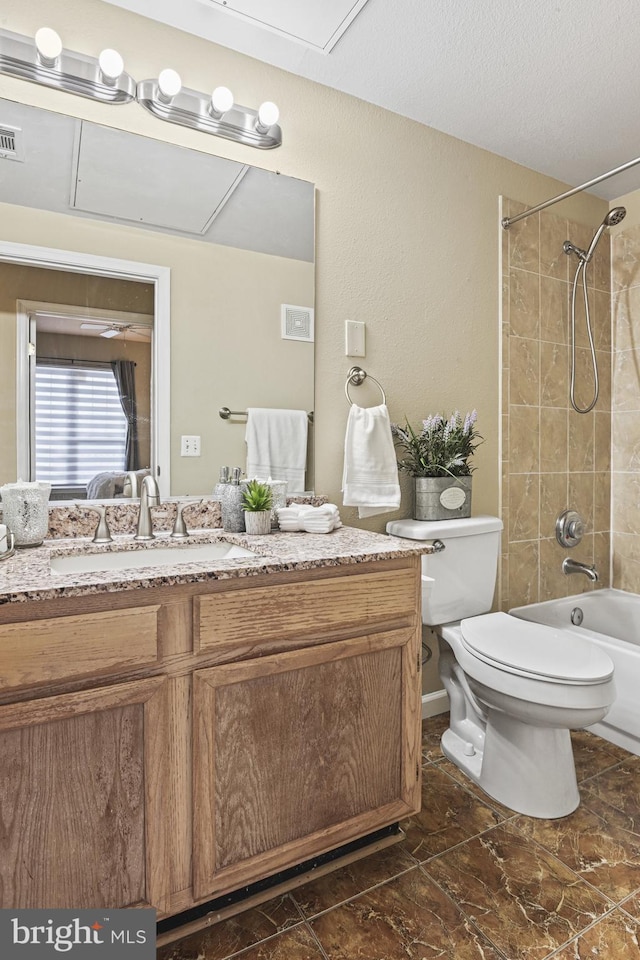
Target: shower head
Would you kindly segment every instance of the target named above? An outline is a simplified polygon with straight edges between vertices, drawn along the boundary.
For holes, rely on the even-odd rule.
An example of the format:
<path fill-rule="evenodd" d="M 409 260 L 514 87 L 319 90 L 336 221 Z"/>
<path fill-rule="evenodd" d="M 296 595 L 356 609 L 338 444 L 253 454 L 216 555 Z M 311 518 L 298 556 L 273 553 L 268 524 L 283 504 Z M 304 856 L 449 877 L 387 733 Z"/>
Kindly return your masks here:
<path fill-rule="evenodd" d="M 622 221 L 626 215 L 626 209 L 620 206 L 612 209 L 607 213 L 601 224 L 598 228 L 594 236 L 588 249 L 584 255 L 584 263 L 589 263 L 593 256 L 597 245 L 604 230 L 608 227 L 614 226 Z"/>
<path fill-rule="evenodd" d="M 621 206 L 611 209 L 605 217 L 603 222 L 607 226 L 612 226 L 621 222 L 626 217 L 626 208 Z"/>

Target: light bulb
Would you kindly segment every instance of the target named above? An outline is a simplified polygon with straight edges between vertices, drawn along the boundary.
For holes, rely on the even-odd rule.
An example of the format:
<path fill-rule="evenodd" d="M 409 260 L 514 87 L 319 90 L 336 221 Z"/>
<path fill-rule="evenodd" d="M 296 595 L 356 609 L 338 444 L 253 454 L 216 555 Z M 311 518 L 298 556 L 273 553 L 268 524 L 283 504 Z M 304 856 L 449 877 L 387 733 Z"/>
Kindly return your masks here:
<path fill-rule="evenodd" d="M 35 42 L 38 53 L 42 61 L 46 64 L 52 65 L 60 55 L 62 51 L 62 44 L 61 39 L 55 30 L 47 27 L 42 27 L 35 33 Z"/>
<path fill-rule="evenodd" d="M 258 113 L 258 120 L 260 127 L 266 129 L 277 123 L 279 116 L 279 110 L 276 104 L 267 100 L 260 107 Z"/>
<path fill-rule="evenodd" d="M 227 87 L 219 86 L 214 89 L 211 98 L 211 102 L 212 112 L 220 116 L 230 110 L 234 104 L 234 100 L 232 92 Z"/>
<path fill-rule="evenodd" d="M 100 54 L 98 59 L 101 72 L 106 83 L 113 83 L 120 77 L 124 70 L 124 64 L 123 59 L 119 53 L 114 49 L 106 48 Z"/>
<path fill-rule="evenodd" d="M 158 85 L 161 96 L 166 100 L 170 100 L 180 92 L 182 85 L 180 75 L 174 70 L 170 68 L 166 68 L 160 72 L 158 79 Z"/>

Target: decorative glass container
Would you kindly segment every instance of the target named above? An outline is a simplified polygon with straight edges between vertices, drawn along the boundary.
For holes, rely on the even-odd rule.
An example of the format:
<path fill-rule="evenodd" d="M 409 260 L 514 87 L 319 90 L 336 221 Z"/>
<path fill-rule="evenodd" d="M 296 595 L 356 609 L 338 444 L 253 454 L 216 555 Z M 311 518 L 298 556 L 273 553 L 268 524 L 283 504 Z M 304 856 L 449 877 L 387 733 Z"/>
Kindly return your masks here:
<path fill-rule="evenodd" d="M 0 487 L 0 494 L 2 498 L 3 518 L 5 524 L 13 534 L 16 547 L 36 546 L 42 543 L 48 531 L 49 517 L 49 507 L 48 502 L 52 484 L 43 482 L 24 482 L 20 480 L 16 483 L 6 484 Z"/>
<path fill-rule="evenodd" d="M 286 507 L 288 481 L 284 480 L 272 480 L 270 479 L 266 481 L 271 489 L 272 495 L 271 528 L 278 528 L 278 523 L 277 510 Z"/>

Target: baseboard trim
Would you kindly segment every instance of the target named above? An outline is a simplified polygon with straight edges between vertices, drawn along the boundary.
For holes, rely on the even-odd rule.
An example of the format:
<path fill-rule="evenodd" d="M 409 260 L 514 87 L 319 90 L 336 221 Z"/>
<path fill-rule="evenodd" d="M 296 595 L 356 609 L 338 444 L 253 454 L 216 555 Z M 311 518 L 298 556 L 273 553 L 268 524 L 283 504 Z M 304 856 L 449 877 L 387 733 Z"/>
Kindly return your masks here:
<path fill-rule="evenodd" d="M 449 703 L 446 691 L 444 689 L 422 695 L 422 719 L 424 719 L 449 711 Z"/>

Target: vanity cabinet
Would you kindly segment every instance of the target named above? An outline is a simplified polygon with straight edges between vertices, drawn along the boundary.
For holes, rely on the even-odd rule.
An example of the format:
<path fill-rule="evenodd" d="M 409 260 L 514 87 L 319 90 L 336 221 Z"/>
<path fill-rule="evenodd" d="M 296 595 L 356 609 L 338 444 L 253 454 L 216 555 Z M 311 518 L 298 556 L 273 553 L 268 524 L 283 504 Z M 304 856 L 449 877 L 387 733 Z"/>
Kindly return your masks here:
<path fill-rule="evenodd" d="M 375 831 L 420 809 L 420 558 L 411 557 L 165 587 L 0 607 L 0 885 L 3 907 L 153 906 L 165 917 L 266 878 Z"/>
<path fill-rule="evenodd" d="M 4 908 L 153 906 L 162 912 L 169 906 L 167 842 L 161 802 L 166 786 L 167 715 L 165 698 L 168 680 L 164 676 L 0 706 L 0 822 L 0 885 Z"/>
<path fill-rule="evenodd" d="M 403 702 L 409 703 L 416 667 L 404 630 L 332 643 L 198 671 L 194 675 L 194 749 L 198 762 L 194 769 L 194 896 L 199 899 L 244 885 L 259 877 L 277 872 L 412 813 L 420 766 L 407 767 L 404 745 L 408 731 L 403 716 Z"/>

